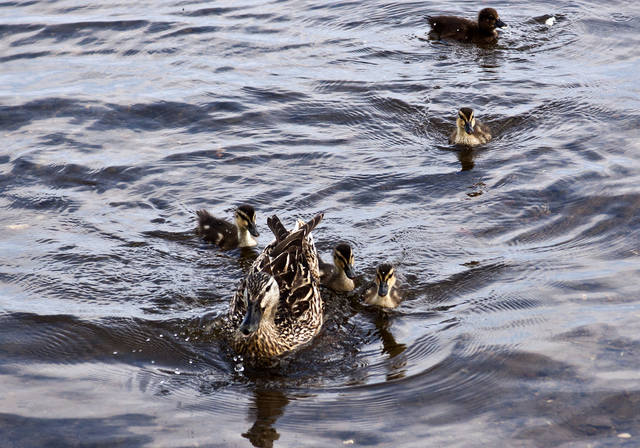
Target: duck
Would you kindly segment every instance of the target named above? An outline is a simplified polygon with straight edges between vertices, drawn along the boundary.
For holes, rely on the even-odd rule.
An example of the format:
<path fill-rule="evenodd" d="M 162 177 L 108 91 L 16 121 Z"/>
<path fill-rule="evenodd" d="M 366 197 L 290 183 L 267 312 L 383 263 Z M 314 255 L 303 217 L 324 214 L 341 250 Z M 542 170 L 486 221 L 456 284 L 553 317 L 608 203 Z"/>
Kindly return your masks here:
<path fill-rule="evenodd" d="M 324 305 L 320 292 L 320 280 L 318 256 L 311 232 L 320 222 L 324 216 L 322 213 L 289 232 L 275 214 L 267 220 L 268 226 L 275 236 L 275 240 L 266 247 L 253 263 L 247 276 L 240 284 L 230 303 L 228 314 L 229 329 L 231 334 L 231 346 L 247 362 L 258 365 L 265 364 L 270 366 L 283 356 L 308 343 L 318 334 L 324 323 Z"/>
<path fill-rule="evenodd" d="M 252 247 L 257 245 L 257 240 L 253 237 L 258 237 L 259 233 L 256 226 L 256 211 L 251 205 L 243 204 L 238 206 L 235 212 L 235 225 L 224 220 L 214 217 L 206 210 L 202 209 L 197 211 L 198 221 L 198 228 L 197 232 L 207 241 L 219 246 L 222 250 L 227 250 L 244 247 Z"/>
<path fill-rule="evenodd" d="M 492 8 L 484 8 L 478 14 L 478 22 L 460 17 L 452 16 L 427 16 L 431 28 L 430 37 L 437 39 L 452 39 L 465 42 L 484 43 L 492 43 L 497 41 L 498 35 L 496 28 L 501 28 L 507 26 L 500 18 L 496 10 Z"/>
<path fill-rule="evenodd" d="M 354 279 L 355 273 L 353 268 L 354 258 L 352 249 L 350 245 L 346 243 L 340 243 L 333 249 L 333 260 L 334 264 L 326 263 L 319 259 L 319 265 L 321 284 L 337 292 L 347 292 L 352 291 L 355 287 Z"/>
<path fill-rule="evenodd" d="M 463 107 L 458 110 L 458 116 L 456 122 L 456 127 L 449 137 L 449 143 L 462 145 L 473 146 L 488 142 L 492 138 L 489 127 L 475 120 L 474 112 L 471 108 Z"/>
<path fill-rule="evenodd" d="M 396 284 L 397 281 L 394 268 L 390 263 L 383 263 L 378 266 L 376 272 L 375 284 L 373 284 L 364 292 L 364 300 L 365 304 L 378 306 L 384 308 L 396 308 L 400 303 L 402 299 L 400 294 L 397 289 Z"/>

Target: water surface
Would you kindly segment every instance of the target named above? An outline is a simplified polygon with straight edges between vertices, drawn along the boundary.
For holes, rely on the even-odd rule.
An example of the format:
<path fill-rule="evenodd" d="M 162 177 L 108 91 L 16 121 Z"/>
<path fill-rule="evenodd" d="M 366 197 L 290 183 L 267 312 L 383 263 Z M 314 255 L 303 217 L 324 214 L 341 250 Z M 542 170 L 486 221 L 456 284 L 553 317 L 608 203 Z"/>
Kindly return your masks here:
<path fill-rule="evenodd" d="M 409 446 L 635 446 L 640 435 L 639 317 L 640 193 L 639 6 L 632 2 L 559 1 L 493 3 L 509 26 L 496 46 L 484 47 L 428 40 L 425 15 L 442 12 L 473 17 L 479 6 L 472 2 L 259 1 L 109 2 L 97 5 L 66 1 L 0 3 L 0 232 L 0 435 L 8 446 Z M 255 254 L 250 251 L 220 252 L 194 235 L 196 208 L 229 217 L 241 201 L 257 207 L 261 248 L 271 240 L 265 218 L 275 212 L 288 224 L 324 210 L 326 218 L 313 234 L 325 259 L 339 240 L 353 244 L 360 286 L 371 279 L 379 262 L 395 264 L 406 299 L 398 309 L 385 314 L 362 306 L 357 295 L 326 294 L 327 325 L 312 345 L 279 369 L 268 371 L 246 368 L 225 345 L 217 326 L 233 291 Z M 477 150 L 455 148 L 446 144 L 458 107 L 471 105 L 497 138 Z"/>

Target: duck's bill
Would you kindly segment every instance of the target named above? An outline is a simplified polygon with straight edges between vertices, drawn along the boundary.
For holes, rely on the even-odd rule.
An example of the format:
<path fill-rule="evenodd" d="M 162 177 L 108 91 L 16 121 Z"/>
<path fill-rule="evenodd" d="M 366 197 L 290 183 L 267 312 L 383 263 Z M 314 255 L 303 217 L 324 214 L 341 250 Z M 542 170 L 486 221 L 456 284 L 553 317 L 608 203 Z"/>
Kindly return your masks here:
<path fill-rule="evenodd" d="M 378 288 L 378 295 L 382 297 L 386 296 L 388 293 L 389 288 L 387 283 L 380 283 L 379 287 Z"/>
<path fill-rule="evenodd" d="M 507 24 L 501 20 L 499 18 L 496 22 L 495 26 L 498 28 L 502 28 L 507 26 Z"/>
<path fill-rule="evenodd" d="M 248 230 L 252 236 L 257 237 L 259 236 L 259 233 L 255 225 L 256 224 L 250 223 L 248 227 Z"/>
<path fill-rule="evenodd" d="M 244 318 L 238 329 L 239 332 L 246 336 L 257 331 L 259 326 L 262 314 L 260 308 L 259 303 L 250 303 Z"/>
<path fill-rule="evenodd" d="M 465 130 L 467 133 L 468 134 L 473 134 L 473 128 L 470 122 L 466 122 L 468 123 L 465 123 Z"/>
<path fill-rule="evenodd" d="M 356 275 L 352 264 L 348 264 L 345 268 L 345 270 L 344 271 L 346 276 L 350 279 L 354 279 Z"/>

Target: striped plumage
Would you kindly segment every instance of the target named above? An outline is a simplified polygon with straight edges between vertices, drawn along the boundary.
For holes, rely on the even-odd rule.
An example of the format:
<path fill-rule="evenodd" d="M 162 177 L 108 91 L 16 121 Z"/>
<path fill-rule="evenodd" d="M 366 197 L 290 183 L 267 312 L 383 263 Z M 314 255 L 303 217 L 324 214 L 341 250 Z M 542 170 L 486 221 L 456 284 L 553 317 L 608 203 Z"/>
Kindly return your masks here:
<path fill-rule="evenodd" d="M 291 231 L 287 231 L 276 215 L 267 220 L 268 225 L 276 237 L 275 241 L 268 245 L 254 262 L 247 277 L 242 281 L 230 304 L 229 315 L 229 323 L 231 327 L 231 343 L 235 351 L 243 355 L 245 360 L 258 362 L 272 359 L 288 352 L 310 341 L 320 330 L 323 324 L 323 303 L 319 289 L 319 275 L 317 254 L 311 232 L 322 219 L 324 214 L 319 214 L 308 222 Z"/>
<path fill-rule="evenodd" d="M 257 245 L 257 241 L 253 237 L 259 236 L 255 223 L 256 219 L 255 209 L 250 205 L 243 204 L 238 207 L 235 212 L 235 224 L 233 224 L 213 216 L 207 211 L 203 209 L 196 212 L 198 217 L 198 233 L 207 241 L 217 245 L 224 250 L 234 249 L 238 247 L 251 247 Z"/>
<path fill-rule="evenodd" d="M 471 108 L 464 107 L 459 109 L 456 121 L 456 127 L 449 138 L 449 143 L 462 145 L 473 146 L 488 142 L 492 137 L 489 128 L 475 119 L 474 112 Z"/>
<path fill-rule="evenodd" d="M 321 280 L 321 284 L 335 291 L 342 292 L 346 292 L 351 291 L 355 288 L 355 284 L 353 280 L 355 273 L 353 269 L 354 259 L 352 248 L 348 243 L 340 243 L 334 248 L 333 255 L 333 260 L 334 264 L 322 262 L 319 258 L 319 263 Z"/>
<path fill-rule="evenodd" d="M 398 306 L 402 299 L 396 287 L 397 280 L 395 274 L 395 270 L 391 264 L 385 263 L 378 266 L 376 273 L 375 284 L 371 285 L 364 293 L 364 302 L 369 305 L 374 305 L 386 308 L 394 308 Z"/>

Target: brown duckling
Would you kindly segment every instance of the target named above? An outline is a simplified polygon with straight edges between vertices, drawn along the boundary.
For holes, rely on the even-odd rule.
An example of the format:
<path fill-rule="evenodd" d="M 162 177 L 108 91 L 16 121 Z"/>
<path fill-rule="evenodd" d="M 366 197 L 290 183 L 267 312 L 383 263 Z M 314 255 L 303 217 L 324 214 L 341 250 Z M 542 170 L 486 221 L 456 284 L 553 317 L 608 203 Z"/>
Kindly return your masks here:
<path fill-rule="evenodd" d="M 385 308 L 394 308 L 398 306 L 402 299 L 396 287 L 396 278 L 393 265 L 385 263 L 378 266 L 376 273 L 375 284 L 368 288 L 364 294 L 364 302 L 369 305 L 376 305 Z"/>
<path fill-rule="evenodd" d="M 333 260 L 334 264 L 324 262 L 319 259 L 319 266 L 321 278 L 321 284 L 337 292 L 347 292 L 351 291 L 355 288 L 355 284 L 353 280 L 356 276 L 353 268 L 354 258 L 352 249 L 350 245 L 346 243 L 340 243 L 334 248 L 333 255 Z"/>
<path fill-rule="evenodd" d="M 456 122 L 456 127 L 449 137 L 449 143 L 462 145 L 473 146 L 488 142 L 492 138 L 489 128 L 485 125 L 475 120 L 473 109 L 466 107 L 464 107 L 458 110 L 458 116 Z"/>
<path fill-rule="evenodd" d="M 207 211 L 203 209 L 197 211 L 198 221 L 198 233 L 207 241 L 217 245 L 224 250 L 234 249 L 240 247 L 248 247 L 257 246 L 257 241 L 252 237 L 258 237 L 259 235 L 255 224 L 256 220 L 256 214 L 254 208 L 249 205 L 243 204 L 238 207 L 235 212 L 235 224 L 233 224 L 213 216 Z"/>
<path fill-rule="evenodd" d="M 501 28 L 507 25 L 500 19 L 496 10 L 492 8 L 484 8 L 479 13 L 477 22 L 460 17 L 452 16 L 428 16 L 427 18 L 432 29 L 429 36 L 436 39 L 452 39 L 465 42 L 486 43 L 496 42 L 498 35 L 496 28 Z"/>

